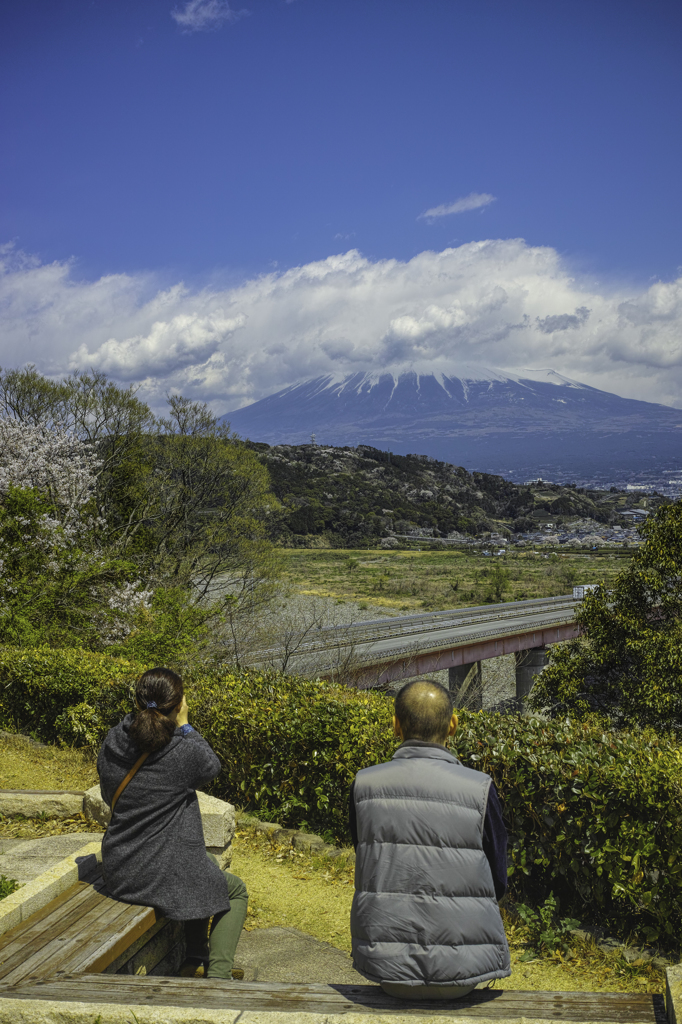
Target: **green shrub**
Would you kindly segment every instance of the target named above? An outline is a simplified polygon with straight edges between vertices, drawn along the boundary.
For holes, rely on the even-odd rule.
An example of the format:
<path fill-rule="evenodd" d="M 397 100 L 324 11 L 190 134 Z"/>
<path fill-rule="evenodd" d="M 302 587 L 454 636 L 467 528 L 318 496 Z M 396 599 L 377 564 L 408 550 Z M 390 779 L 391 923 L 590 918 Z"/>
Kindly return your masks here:
<path fill-rule="evenodd" d="M 679 935 L 682 919 L 682 751 L 675 739 L 657 736 L 652 730 L 614 731 L 595 721 L 562 722 L 466 713 L 456 739 L 457 752 L 463 763 L 491 773 L 503 800 L 510 843 L 510 877 L 513 894 L 537 904 L 553 890 L 564 913 L 596 918 L 624 932 L 636 930 L 652 942 Z"/>
<path fill-rule="evenodd" d="M 577 928 L 580 924 L 579 920 L 568 918 L 558 919 L 558 904 L 552 892 L 537 909 L 521 904 L 516 907 L 516 911 L 525 928 L 531 950 L 522 956 L 521 960 L 534 958 L 538 954 L 551 954 L 557 952 L 568 953 L 571 943 L 571 930 Z"/>
<path fill-rule="evenodd" d="M 613 731 L 594 719 L 573 723 L 464 712 L 454 747 L 463 764 L 491 773 L 503 799 L 510 840 L 510 882 L 515 899 L 537 905 L 553 893 L 562 916 L 596 919 L 623 934 L 635 931 L 650 940 L 672 943 L 682 928 L 682 750 L 675 740 L 647 730 Z M 210 788 L 213 793 L 291 827 L 301 824 L 348 842 L 347 813 L 349 787 L 358 769 L 390 758 L 397 743 L 391 732 L 392 701 L 386 695 L 271 673 L 246 670 L 198 673 L 186 679 L 192 720 L 219 755 L 224 769 Z M 61 738 L 78 745 L 101 741 L 109 726 L 132 709 L 130 686 L 144 666 L 83 651 L 4 649 L 0 649 L 0 725 L 29 732 L 48 742 Z"/>
<path fill-rule="evenodd" d="M 129 660 L 83 650 L 39 648 L 31 649 L 0 647 L 0 727 L 10 731 L 27 733 L 44 742 L 56 743 L 62 740 L 70 745 L 81 746 L 100 742 L 109 727 L 132 708 L 130 689 L 144 667 Z"/>
<path fill-rule="evenodd" d="M 605 716 L 619 726 L 648 725 L 656 729 L 682 731 L 682 624 L 680 613 L 682 602 L 682 500 L 662 507 L 638 529 L 644 541 L 608 589 L 603 584 L 577 607 L 575 617 L 581 636 L 552 648 L 551 663 L 538 678 L 529 699 L 530 706 L 554 718 L 576 718 L 595 713 Z"/>
<path fill-rule="evenodd" d="M 211 790 L 214 794 L 257 809 L 282 822 L 296 826 L 306 820 L 319 831 L 330 831 L 340 840 L 348 841 L 348 792 L 354 776 L 360 768 L 390 758 L 397 744 L 391 733 L 392 702 L 382 693 L 350 690 L 342 686 L 268 673 L 243 671 L 190 679 L 189 704 L 193 722 L 210 742 L 223 763 L 223 771 Z"/>

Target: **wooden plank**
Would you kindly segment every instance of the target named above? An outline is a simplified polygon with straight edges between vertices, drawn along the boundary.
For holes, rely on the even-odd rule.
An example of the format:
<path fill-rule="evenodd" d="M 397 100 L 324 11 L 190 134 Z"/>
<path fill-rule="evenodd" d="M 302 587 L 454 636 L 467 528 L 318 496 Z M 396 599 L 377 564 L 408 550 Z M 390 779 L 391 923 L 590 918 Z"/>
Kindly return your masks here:
<path fill-rule="evenodd" d="M 136 940 L 142 936 L 158 922 L 163 922 L 165 918 L 159 917 L 152 907 L 130 907 L 130 912 L 123 914 L 116 929 L 102 935 L 101 942 L 88 950 L 82 950 L 79 955 L 73 958 L 67 970 L 71 973 L 99 973 L 103 971 L 132 945 Z"/>
<path fill-rule="evenodd" d="M 77 965 L 93 952 L 103 954 L 104 967 L 119 955 L 116 949 L 110 951 L 111 955 L 107 956 L 106 951 L 109 944 L 109 937 L 112 932 L 118 933 L 122 920 L 133 927 L 140 916 L 147 917 L 154 912 L 147 908 L 138 908 L 108 899 L 94 906 L 82 920 L 65 931 L 49 951 L 49 956 L 45 956 L 29 971 L 25 971 L 25 977 L 28 982 L 42 979 L 49 976 L 80 972 Z"/>
<path fill-rule="evenodd" d="M 54 926 L 19 950 L 18 956 L 13 956 L 10 969 L 3 980 L 8 984 L 16 984 L 35 973 L 37 977 L 51 977 L 61 965 L 63 956 L 68 957 L 71 947 L 70 938 L 73 942 L 74 933 L 78 934 L 84 925 L 100 916 L 103 899 L 100 894 L 90 889 L 86 894 L 86 899 L 78 906 L 77 911 L 65 917 L 53 922 Z"/>
<path fill-rule="evenodd" d="M 135 958 L 136 954 L 158 935 L 159 932 L 164 929 L 168 923 L 167 919 L 163 918 L 159 918 L 156 924 L 129 946 L 103 970 L 108 974 L 114 974 L 126 966 L 130 960 Z M 131 973 L 129 970 L 123 973 Z"/>
<path fill-rule="evenodd" d="M 54 975 L 58 971 L 69 971 L 74 954 L 80 955 L 82 951 L 94 942 L 99 946 L 102 938 L 121 915 L 129 911 L 131 906 L 113 900 L 92 888 L 87 902 L 83 904 L 80 916 L 50 936 L 48 940 L 20 964 L 7 974 L 4 980 L 6 984 L 16 984 L 24 980 L 28 982 Z"/>
<path fill-rule="evenodd" d="M 378 986 L 314 985 L 225 981 L 104 975 L 73 975 L 51 978 L 34 985 L 0 986 L 0 997 L 33 998 L 91 1003 L 102 1002 L 118 1004 L 187 1007 L 198 1009 L 225 1009 L 333 1014 L 357 1013 L 410 1015 L 451 1016 L 478 1018 L 519 1018 L 624 1024 L 661 1024 L 666 1019 L 662 996 L 620 993 L 564 992 L 533 992 L 494 990 L 477 990 L 468 997 L 448 1003 L 399 1001 L 386 996 Z"/>
<path fill-rule="evenodd" d="M 83 906 L 91 896 L 91 886 L 84 882 L 78 882 L 29 918 L 4 934 L 0 940 L 0 980 L 4 979 L 17 962 L 22 962 L 32 951 L 43 946 L 48 936 L 56 929 L 63 927 L 63 922 L 79 919 Z"/>
<path fill-rule="evenodd" d="M 154 909 L 122 903 L 109 897 L 101 876 L 87 882 L 79 882 L 33 915 L 0 938 L 0 981 L 16 983 L 23 979 L 32 980 L 61 972 L 102 971 L 119 956 L 156 922 Z"/>

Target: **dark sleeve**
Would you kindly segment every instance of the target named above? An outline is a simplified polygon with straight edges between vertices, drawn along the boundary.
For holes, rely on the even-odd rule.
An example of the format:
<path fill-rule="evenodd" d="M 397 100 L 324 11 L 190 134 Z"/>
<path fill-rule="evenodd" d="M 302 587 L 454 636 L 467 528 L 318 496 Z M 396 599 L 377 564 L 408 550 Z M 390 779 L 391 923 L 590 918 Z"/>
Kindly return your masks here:
<path fill-rule="evenodd" d="M 355 801 L 355 780 L 351 787 L 349 801 L 349 825 L 352 842 L 355 849 L 357 850 L 358 841 L 357 824 Z"/>
<path fill-rule="evenodd" d="M 183 743 L 181 749 L 187 768 L 189 776 L 186 781 L 187 785 L 195 789 L 199 788 L 215 778 L 221 771 L 221 762 L 208 743 L 199 732 L 194 729 L 183 737 Z"/>
<path fill-rule="evenodd" d="M 488 798 L 483 833 L 483 849 L 491 869 L 496 897 L 499 901 L 507 890 L 507 832 L 503 819 L 501 803 L 494 784 L 491 782 Z"/>

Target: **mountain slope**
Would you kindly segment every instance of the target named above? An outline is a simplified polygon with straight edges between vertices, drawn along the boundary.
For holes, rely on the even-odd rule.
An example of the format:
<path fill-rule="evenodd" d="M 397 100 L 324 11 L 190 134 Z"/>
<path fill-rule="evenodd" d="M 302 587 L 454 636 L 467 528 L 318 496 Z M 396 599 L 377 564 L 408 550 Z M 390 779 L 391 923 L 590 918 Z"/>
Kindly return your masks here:
<path fill-rule="evenodd" d="M 668 499 L 542 483 L 517 485 L 498 476 L 468 471 L 424 456 L 390 454 L 371 447 L 341 448 L 314 444 L 269 446 L 248 441 L 270 473 L 273 491 L 282 504 L 281 513 L 272 520 L 273 536 L 288 546 L 309 543 L 315 538 L 325 538 L 325 544 L 349 547 L 371 545 L 392 534 L 419 534 L 443 538 L 453 534 L 480 535 L 489 532 L 532 532 L 550 523 L 567 527 L 579 520 L 627 527 L 632 524 L 621 513 L 633 507 L 633 498 L 646 515 Z"/>
<path fill-rule="evenodd" d="M 359 373 L 340 378 L 322 376 L 297 383 L 224 417 L 241 436 L 271 444 L 302 444 L 314 433 L 318 443 L 340 446 L 365 444 L 402 454 L 419 453 L 468 468 L 520 478 L 542 475 L 555 479 L 584 478 L 682 468 L 682 410 L 625 398 L 587 386 L 550 370 L 510 372 L 467 367 L 446 374 L 399 368 L 379 373 Z"/>

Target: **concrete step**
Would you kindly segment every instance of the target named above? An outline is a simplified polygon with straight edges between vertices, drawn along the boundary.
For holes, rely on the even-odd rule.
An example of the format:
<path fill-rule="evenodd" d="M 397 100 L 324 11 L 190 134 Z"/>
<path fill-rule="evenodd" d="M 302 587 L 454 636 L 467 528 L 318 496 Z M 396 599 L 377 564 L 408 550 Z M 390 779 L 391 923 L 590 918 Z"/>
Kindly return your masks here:
<path fill-rule="evenodd" d="M 30 840 L 12 839 L 0 839 L 0 873 L 21 883 L 25 883 L 31 881 L 86 845 L 93 842 L 101 843 L 102 832 L 92 833 L 79 832 Z"/>

